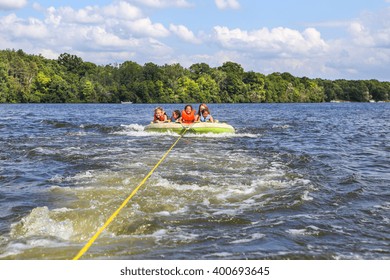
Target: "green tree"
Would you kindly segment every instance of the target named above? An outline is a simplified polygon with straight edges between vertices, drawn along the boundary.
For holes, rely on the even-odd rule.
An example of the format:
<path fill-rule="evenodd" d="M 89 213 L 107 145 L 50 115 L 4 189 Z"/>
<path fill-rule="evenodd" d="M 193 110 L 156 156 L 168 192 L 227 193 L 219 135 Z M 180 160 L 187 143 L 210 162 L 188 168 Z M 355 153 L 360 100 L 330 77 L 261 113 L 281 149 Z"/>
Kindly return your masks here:
<path fill-rule="evenodd" d="M 201 76 L 206 74 L 210 75 L 211 73 L 211 68 L 208 64 L 204 63 L 198 63 L 191 65 L 189 69 L 192 75 L 192 78 L 195 80 L 199 78 Z"/>
<path fill-rule="evenodd" d="M 379 80 L 371 80 L 366 82 L 370 95 L 375 101 L 384 101 L 389 100 L 390 88 L 390 83 L 382 82 L 377 81 Z"/>
<path fill-rule="evenodd" d="M 184 77 L 179 78 L 178 83 L 178 90 L 177 90 L 181 103 L 192 103 L 197 102 L 199 101 L 200 91 L 198 84 L 187 76 L 182 76 Z"/>
<path fill-rule="evenodd" d="M 289 102 L 289 95 L 292 91 L 291 92 L 292 86 L 292 84 L 282 78 L 282 76 L 280 73 L 276 72 L 269 75 L 266 78 L 265 88 L 267 92 L 266 93 L 266 98 L 267 102 Z"/>
<path fill-rule="evenodd" d="M 0 51 L 0 102 L 119 102 L 120 100 L 151 103 L 170 102 L 176 103 L 187 102 L 318 102 L 336 100 L 343 100 L 361 102 L 366 102 L 371 99 L 378 100 L 389 100 L 390 83 L 376 80 L 361 81 L 310 79 L 306 77 L 298 78 L 289 73 L 273 73 L 267 76 L 251 71 L 245 72 L 240 64 L 233 62 L 225 62 L 221 67 L 211 67 L 205 63 L 197 63 L 192 65 L 187 69 L 177 64 L 159 66 L 150 62 L 142 66 L 135 62 L 126 61 L 121 64 L 112 64 L 100 66 L 90 62 L 85 62 L 78 56 L 66 53 L 61 54 L 56 60 L 47 59 L 39 55 L 29 55 L 21 50 L 7 50 Z"/>
<path fill-rule="evenodd" d="M 163 79 L 162 78 L 162 72 L 159 66 L 153 63 L 146 63 L 142 68 L 142 72 L 143 80 L 155 81 Z"/>
<path fill-rule="evenodd" d="M 49 89 L 51 81 L 51 78 L 44 73 L 40 71 L 35 78 L 34 83 L 32 87 L 31 94 L 30 93 L 28 102 L 38 103 L 44 100 L 50 100 L 49 96 Z M 42 97 L 46 95 L 46 99 Z"/>
<path fill-rule="evenodd" d="M 199 93 L 198 102 L 205 103 L 209 103 L 211 102 L 216 103 L 220 103 L 221 101 L 219 94 L 219 89 L 218 85 L 214 79 L 208 74 L 201 74 L 196 81 L 198 85 L 199 89 Z"/>
<path fill-rule="evenodd" d="M 78 57 L 79 56 L 69 54 L 67 53 L 62 53 L 58 58 L 58 63 L 64 67 L 65 67 L 66 71 L 76 74 L 80 76 L 84 76 L 85 72 L 85 69 L 84 64 L 82 58 Z"/>
<path fill-rule="evenodd" d="M 246 87 L 246 91 L 248 99 L 249 102 L 256 103 L 265 102 L 266 100 L 266 91 L 264 87 L 265 85 L 265 79 L 264 75 L 251 71 L 245 73 L 243 79 L 244 84 L 245 83 Z"/>
<path fill-rule="evenodd" d="M 0 60 L 0 103 L 1 103 L 9 102 L 9 96 L 8 77 L 7 71 L 8 67 L 7 64 Z M 1 60 L 1 56 L 0 58 Z"/>
<path fill-rule="evenodd" d="M 244 69 L 239 64 L 232 62 L 226 62 L 218 69 L 226 73 L 225 80 L 221 81 L 220 86 L 221 98 L 223 102 L 245 102 L 246 100 L 243 94 L 245 91 L 245 86 L 242 80 L 244 73 Z"/>
<path fill-rule="evenodd" d="M 81 92 L 82 100 L 85 102 L 92 103 L 97 102 L 97 98 L 93 83 L 87 79 L 83 78 L 81 82 Z"/>

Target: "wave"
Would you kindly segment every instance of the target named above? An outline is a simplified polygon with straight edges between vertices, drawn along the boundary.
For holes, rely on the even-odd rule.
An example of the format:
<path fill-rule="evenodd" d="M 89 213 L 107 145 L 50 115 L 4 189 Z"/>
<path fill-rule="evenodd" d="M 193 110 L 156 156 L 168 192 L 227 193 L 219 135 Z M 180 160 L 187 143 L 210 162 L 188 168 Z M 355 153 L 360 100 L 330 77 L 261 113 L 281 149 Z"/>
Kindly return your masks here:
<path fill-rule="evenodd" d="M 272 167 L 262 170 L 262 173 L 248 179 L 234 174 L 241 174 L 250 162 L 237 159 L 236 166 L 229 171 L 226 170 L 226 165 L 222 162 L 219 168 L 225 168 L 221 174 L 217 169 L 206 172 L 196 170 L 178 175 L 174 169 L 156 171 L 105 232 L 102 237 L 112 238 L 117 241 L 130 239 L 137 243 L 143 238 L 159 243 L 175 245 L 194 242 L 201 237 L 194 233 L 186 230 L 187 225 L 196 224 L 250 224 L 250 220 L 239 218 L 245 213 L 270 208 L 275 209 L 275 204 L 288 208 L 294 203 L 299 203 L 310 200 L 311 181 L 298 178 L 286 179 L 285 165 L 276 162 Z M 29 240 L 27 245 L 11 254 L 22 254 L 35 246 L 40 247 L 45 240 L 53 246 L 62 247 L 66 241 L 75 244 L 87 241 L 121 203 L 124 199 L 142 179 L 142 173 L 146 173 L 144 165 L 132 164 L 133 172 L 125 171 L 102 171 L 90 170 L 66 177 L 54 176 L 51 180 L 54 184 L 50 189 L 50 195 L 66 202 L 63 207 L 51 209 L 45 206 L 35 208 L 18 222 L 12 225 L 10 236 L 13 244 L 18 244 L 22 240 Z M 249 236 L 234 238 L 228 241 L 232 244 L 247 243 L 261 239 L 262 235 L 253 234 Z M 186 227 L 169 227 L 169 224 L 182 224 Z M 192 177 L 197 179 L 192 182 L 188 180 Z M 40 240 L 37 244 L 30 240 Z M 60 186 L 65 182 L 67 187 Z M 9 247 L 8 254 L 13 251 Z"/>
<path fill-rule="evenodd" d="M 49 119 L 47 120 L 42 120 L 41 123 L 52 126 L 54 128 L 77 128 L 78 126 L 79 125 L 69 122 L 65 121 L 53 120 Z"/>
<path fill-rule="evenodd" d="M 120 130 L 113 132 L 113 134 L 130 136 L 137 137 L 142 137 L 165 136 L 172 136 L 176 137 L 179 134 L 172 132 L 148 132 L 144 130 L 146 126 L 138 124 L 122 124 Z M 257 138 L 262 136 L 262 134 L 256 134 L 248 132 L 230 133 L 217 133 L 219 134 L 213 133 L 195 134 L 190 131 L 185 134 L 185 137 L 190 138 Z"/>
<path fill-rule="evenodd" d="M 121 128 L 115 125 L 109 125 L 97 123 L 81 123 L 81 124 L 68 121 L 56 120 L 49 119 L 47 120 L 42 120 L 41 123 L 51 126 L 52 128 L 59 129 L 66 129 L 72 131 L 68 133 L 78 133 L 81 135 L 86 132 L 97 132 L 101 134 L 108 134 L 121 130 Z"/>
<path fill-rule="evenodd" d="M 55 219 L 53 216 L 57 213 L 64 213 L 65 209 L 57 209 L 50 212 L 47 206 L 42 207 L 34 208 L 29 215 L 21 219 L 21 221 L 11 225 L 11 238 L 20 237 L 24 237 L 22 238 L 37 236 L 53 237 L 58 238 L 64 240 L 69 240 L 73 232 L 73 226 L 72 222 L 68 219 Z"/>
<path fill-rule="evenodd" d="M 143 137 L 164 136 L 177 136 L 177 134 L 175 133 L 169 132 L 165 133 L 153 132 L 148 132 L 144 130 L 145 126 L 138 124 L 122 124 L 120 130 L 113 132 L 113 134 L 120 135 L 122 135 L 134 137 Z"/>
<path fill-rule="evenodd" d="M 162 246 L 175 247 L 184 244 L 191 244 L 205 237 L 195 229 L 201 227 L 251 225 L 250 213 L 256 213 L 280 208 L 285 210 L 313 199 L 310 194 L 312 187 L 310 180 L 297 176 L 291 176 L 288 164 L 275 155 L 268 159 L 257 153 L 249 152 L 242 146 L 238 150 L 236 142 L 229 139 L 244 138 L 259 138 L 258 134 L 248 134 L 244 131 L 236 134 L 223 134 L 185 135 L 193 145 L 184 145 L 174 150 L 170 156 L 154 173 L 98 240 L 96 246 L 104 246 L 108 242 L 114 244 L 110 256 L 118 256 L 122 249 L 132 244 L 132 248 L 138 248 L 145 251 L 145 242 L 154 250 Z M 54 204 L 36 207 L 17 222 L 12 225 L 10 236 L 9 247 L 5 246 L 6 258 L 28 258 L 28 252 L 42 251 L 41 244 L 47 242 L 52 249 L 69 253 L 69 247 L 78 247 L 89 239 L 140 182 L 161 156 L 163 150 L 157 145 L 150 145 L 149 137 L 161 139 L 162 134 L 167 137 L 177 137 L 177 134 L 157 133 L 144 132 L 144 126 L 137 124 L 121 125 L 108 134 L 136 137 L 128 141 L 128 137 L 111 137 L 114 151 L 113 155 L 107 152 L 107 146 L 88 149 L 71 145 L 57 150 L 66 157 L 88 153 L 98 162 L 108 161 L 104 158 L 110 156 L 118 165 L 112 165 L 110 160 L 106 166 L 86 169 L 53 175 L 47 182 L 53 185 L 48 189 L 47 198 Z M 262 239 L 261 235 L 251 234 L 229 237 L 227 243 L 240 245 Z M 55 149 L 38 148 L 33 152 L 43 154 L 51 154 Z M 218 138 L 206 145 L 197 138 Z M 27 246 L 14 250 L 21 242 Z M 211 232 L 206 230 L 206 235 L 217 235 Z M 139 137 L 147 138 L 141 142 Z M 118 139 L 122 142 L 116 146 Z M 228 140 L 220 142 L 220 138 Z M 102 257 L 99 252 L 97 258 Z"/>

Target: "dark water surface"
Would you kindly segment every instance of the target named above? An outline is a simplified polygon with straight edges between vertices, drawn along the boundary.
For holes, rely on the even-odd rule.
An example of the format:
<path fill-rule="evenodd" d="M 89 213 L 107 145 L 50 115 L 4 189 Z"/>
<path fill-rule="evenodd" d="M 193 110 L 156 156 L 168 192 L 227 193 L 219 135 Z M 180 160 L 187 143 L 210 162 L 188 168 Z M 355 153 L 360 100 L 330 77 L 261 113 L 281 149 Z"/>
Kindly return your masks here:
<path fill-rule="evenodd" d="M 390 103 L 347 104 L 256 104 L 210 105 L 213 116 L 234 126 L 238 133 L 221 135 L 187 135 L 180 141 L 167 158 L 108 228 L 96 241 L 83 258 L 90 259 L 390 259 Z M 71 259 L 139 183 L 177 138 L 174 134 L 145 133 L 143 128 L 151 121 L 154 105 L 95 105 L 91 104 L 55 105 L 3 105 L 0 110 L 0 259 Z M 165 105 L 166 110 L 182 109 L 183 105 Z"/>

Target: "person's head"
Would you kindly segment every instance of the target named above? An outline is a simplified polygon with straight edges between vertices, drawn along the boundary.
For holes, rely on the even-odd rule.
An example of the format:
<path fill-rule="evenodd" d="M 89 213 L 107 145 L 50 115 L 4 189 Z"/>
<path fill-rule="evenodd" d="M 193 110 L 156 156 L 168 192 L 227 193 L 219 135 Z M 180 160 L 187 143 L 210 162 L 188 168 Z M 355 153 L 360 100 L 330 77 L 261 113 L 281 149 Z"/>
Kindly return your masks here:
<path fill-rule="evenodd" d="M 155 111 L 155 115 L 157 118 L 163 115 L 164 113 L 163 108 L 161 107 L 156 107 L 154 113 Z"/>
<path fill-rule="evenodd" d="M 204 103 L 203 103 L 199 105 L 199 108 L 198 113 L 201 113 L 204 109 L 208 109 L 208 106 Z"/>
<path fill-rule="evenodd" d="M 190 105 L 186 105 L 184 109 L 187 114 L 189 114 L 193 111 L 193 107 Z"/>
<path fill-rule="evenodd" d="M 172 112 L 172 116 L 175 120 L 176 119 L 180 118 L 181 114 L 179 110 L 175 110 Z"/>
<path fill-rule="evenodd" d="M 210 113 L 208 109 L 203 109 L 202 112 L 201 111 L 203 117 L 207 117 Z"/>

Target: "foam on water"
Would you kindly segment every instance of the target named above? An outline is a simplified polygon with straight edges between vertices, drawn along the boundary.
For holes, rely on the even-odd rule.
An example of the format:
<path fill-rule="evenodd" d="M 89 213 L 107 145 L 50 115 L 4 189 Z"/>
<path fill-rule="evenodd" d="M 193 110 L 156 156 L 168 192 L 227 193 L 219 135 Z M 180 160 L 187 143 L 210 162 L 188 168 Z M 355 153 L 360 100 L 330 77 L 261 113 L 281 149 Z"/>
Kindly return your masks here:
<path fill-rule="evenodd" d="M 122 123 L 121 127 L 122 129 L 118 131 L 113 132 L 114 135 L 123 135 L 133 137 L 145 137 L 166 136 L 177 136 L 178 134 L 171 132 L 162 133 L 158 132 L 149 132 L 144 130 L 145 128 L 146 127 L 139 124 L 133 124 L 123 125 Z"/>
<path fill-rule="evenodd" d="M 388 190 L 382 186 L 388 186 L 389 135 L 387 131 L 388 103 L 373 107 L 369 104 L 312 104 L 250 104 L 216 105 L 215 114 L 229 112 L 227 121 L 236 128 L 236 134 L 217 134 L 195 135 L 188 132 L 113 222 L 95 242 L 86 258 L 173 258 L 320 258 L 388 258 Z M 144 132 L 154 105 L 136 105 L 138 110 L 129 110 L 119 105 L 4 105 L 0 111 L 1 147 L 0 156 L 1 166 L 0 175 L 1 185 L 0 258 L 16 259 L 71 258 L 142 180 L 178 136 L 178 134 Z M 179 105 L 173 104 L 164 106 L 170 110 Z M 249 118 L 242 119 L 243 110 Z"/>
<path fill-rule="evenodd" d="M 151 181 L 128 205 L 113 224 L 103 233 L 101 240 L 96 242 L 95 246 L 99 246 L 100 242 L 105 242 L 105 236 L 110 236 L 120 242 L 128 242 L 124 237 L 130 238 L 132 243 L 144 242 L 148 240 L 152 246 L 175 246 L 196 242 L 201 237 L 198 233 L 191 232 L 190 228 L 178 226 L 185 221 L 184 225 L 188 223 L 188 219 L 219 219 L 228 221 L 233 217 L 237 216 L 252 208 L 263 195 L 262 190 L 269 188 L 267 180 L 255 180 L 249 185 L 242 184 L 234 185 L 222 184 L 218 186 L 212 185 L 200 186 L 196 184 L 183 185 L 159 176 L 154 176 Z M 45 239 L 52 246 L 64 246 L 61 242 L 51 243 L 53 238 L 70 242 L 86 241 L 91 235 L 105 220 L 108 216 L 121 201 L 118 197 L 123 197 L 123 191 L 128 193 L 132 189 L 126 189 L 120 184 L 116 187 L 112 185 L 105 187 L 101 184 L 109 174 L 100 174 L 86 172 L 69 179 L 84 185 L 74 188 L 53 186 L 52 190 L 58 195 L 65 196 L 75 195 L 77 199 L 69 204 L 69 208 L 60 208 L 50 210 L 46 207 L 36 208 L 18 223 L 13 226 L 11 238 L 16 242 L 21 239 L 27 239 L 28 245 L 16 249 L 13 245 L 7 249 L 8 256 L 21 254 L 25 251 L 35 247 L 45 246 Z M 244 244 L 264 238 L 263 233 L 253 233 L 246 237 L 228 238 L 231 244 Z M 94 174 L 94 186 L 89 185 Z M 170 226 L 172 221 L 176 221 L 177 226 Z M 31 242 L 38 239 L 42 241 L 37 243 Z M 272 189 L 276 183 L 272 183 Z M 211 253 L 208 257 L 213 257 Z"/>
<path fill-rule="evenodd" d="M 132 124 L 126 125 L 122 124 L 121 127 L 125 128 L 125 130 L 129 131 L 133 130 L 134 131 L 144 131 L 144 129 L 145 127 L 139 124 Z"/>
<path fill-rule="evenodd" d="M 250 224 L 250 220 L 240 218 L 247 212 L 257 211 L 261 207 L 274 204 L 276 200 L 285 200 L 290 204 L 312 199 L 309 193 L 311 186 L 310 180 L 297 177 L 289 178 L 289 169 L 276 155 L 272 161 L 247 152 L 245 146 L 238 149 L 229 149 L 230 142 L 244 138 L 255 139 L 261 138 L 260 134 L 241 133 L 233 134 L 207 134 L 197 135 L 189 133 L 172 153 L 165 163 L 155 171 L 151 177 L 96 242 L 95 246 L 103 245 L 110 238 L 121 247 L 131 243 L 137 248 L 146 242 L 152 248 L 160 246 L 172 247 L 199 242 L 204 237 L 197 228 L 218 224 L 227 225 L 239 223 Z M 119 162 L 102 169 L 90 169 L 68 174 L 55 174 L 48 181 L 54 184 L 48 189 L 49 196 L 63 203 L 57 203 L 59 208 L 37 207 L 12 226 L 10 237 L 13 244 L 28 243 L 28 247 L 22 247 L 14 251 L 10 247 L 8 253 L 17 255 L 40 245 L 32 240 L 46 241 L 60 249 L 65 241 L 80 246 L 89 239 L 132 191 L 157 161 L 163 152 L 159 146 L 147 146 L 139 153 L 140 142 L 148 142 L 149 137 L 167 140 L 163 147 L 168 146 L 172 136 L 177 137 L 175 133 L 155 133 L 145 132 L 143 126 L 138 124 L 121 125 L 120 130 L 114 130 L 109 133 L 115 137 L 125 136 L 126 146 L 94 147 L 95 161 Z M 225 236 L 228 243 L 237 245 L 262 240 L 266 234 L 258 232 L 237 236 Z M 89 154 L 90 150 L 69 146 L 59 150 L 59 154 L 74 155 Z M 208 154 L 208 160 L 203 164 L 197 164 L 204 154 Z M 201 145 L 203 139 L 208 142 L 210 150 Z M 289 202 L 289 196 L 295 196 L 295 201 Z M 283 221 L 275 221 L 273 225 L 281 224 Z M 110 154 L 114 155 L 115 159 L 110 159 Z M 291 195 L 292 191 L 298 194 Z"/>
<path fill-rule="evenodd" d="M 29 215 L 21 219 L 21 221 L 17 223 L 11 225 L 11 232 L 10 234 L 12 238 L 39 237 L 54 237 L 59 238 L 65 240 L 69 240 L 73 233 L 73 226 L 72 222 L 68 219 L 61 220 L 56 220 L 52 217 L 56 213 L 53 211 L 49 211 L 48 207 L 41 207 L 37 208 L 34 208 Z"/>
<path fill-rule="evenodd" d="M 149 136 L 147 137 L 160 136 L 172 136 L 177 137 L 178 135 L 177 133 L 169 131 L 167 132 L 149 132 L 144 130 L 145 126 L 138 124 L 128 124 L 126 125 L 122 124 L 121 126 L 122 130 L 113 132 L 113 134 L 130 136 L 135 137 L 144 137 Z M 256 138 L 261 137 L 261 134 L 243 133 L 209 133 L 195 134 L 190 131 L 186 133 L 185 137 L 190 138 L 248 138 Z"/>
<path fill-rule="evenodd" d="M 227 258 L 232 256 L 234 254 L 227 252 L 221 252 L 217 253 L 214 253 L 205 255 L 206 258 Z"/>
<path fill-rule="evenodd" d="M 253 234 L 248 238 L 242 239 L 238 239 L 230 242 L 231 244 L 248 243 L 249 243 L 256 240 L 264 238 L 267 235 L 259 233 L 255 233 Z"/>
<path fill-rule="evenodd" d="M 286 232 L 293 235 L 319 235 L 321 231 L 321 229 L 316 226 L 312 225 L 310 225 L 303 229 L 288 229 Z"/>
<path fill-rule="evenodd" d="M 309 196 L 309 191 L 304 191 L 304 194 L 301 196 L 302 200 L 310 201 L 313 200 L 313 199 L 314 198 Z"/>

